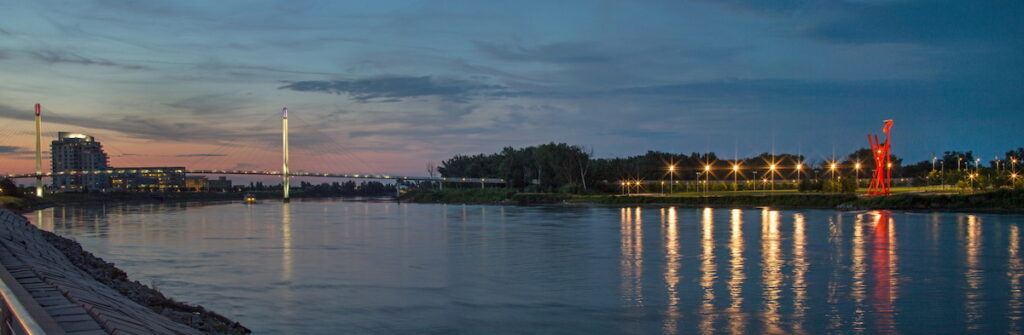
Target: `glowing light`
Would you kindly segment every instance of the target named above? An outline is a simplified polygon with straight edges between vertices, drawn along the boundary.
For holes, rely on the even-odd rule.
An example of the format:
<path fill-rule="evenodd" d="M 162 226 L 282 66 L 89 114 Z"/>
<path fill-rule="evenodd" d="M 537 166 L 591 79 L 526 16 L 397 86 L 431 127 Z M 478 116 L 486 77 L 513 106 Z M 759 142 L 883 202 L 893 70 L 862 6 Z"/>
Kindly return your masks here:
<path fill-rule="evenodd" d="M 770 168 L 771 171 L 775 171 L 776 170 L 776 166 L 775 164 L 771 164 L 769 168 Z"/>
<path fill-rule="evenodd" d="M 887 168 L 891 168 L 892 167 L 892 163 L 890 162 L 891 163 L 887 163 Z"/>
<path fill-rule="evenodd" d="M 859 163 L 855 163 L 855 169 L 859 170 L 861 167 L 861 163 L 857 162 Z"/>
<path fill-rule="evenodd" d="M 835 163 L 831 163 L 830 165 L 830 169 L 833 170 L 835 170 L 837 168 L 837 164 Z"/>
<path fill-rule="evenodd" d="M 740 166 L 735 164 L 734 164 L 732 168 L 733 170 L 738 172 L 740 168 Z"/>
<path fill-rule="evenodd" d="M 670 172 L 674 172 L 676 168 L 674 165 L 669 165 L 668 169 Z"/>
<path fill-rule="evenodd" d="M 705 165 L 704 170 L 706 171 L 710 171 L 711 169 L 711 165 Z"/>
<path fill-rule="evenodd" d="M 797 163 L 796 168 L 798 170 L 802 170 L 802 165 L 801 163 Z"/>

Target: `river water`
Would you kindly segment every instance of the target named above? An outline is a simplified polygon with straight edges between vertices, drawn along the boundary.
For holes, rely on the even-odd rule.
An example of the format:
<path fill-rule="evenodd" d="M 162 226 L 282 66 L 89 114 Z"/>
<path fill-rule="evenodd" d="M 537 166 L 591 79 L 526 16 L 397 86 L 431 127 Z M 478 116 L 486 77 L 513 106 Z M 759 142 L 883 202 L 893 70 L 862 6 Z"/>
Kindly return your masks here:
<path fill-rule="evenodd" d="M 707 208 L 656 206 L 630 207 L 529 207 L 474 205 L 404 204 L 381 201 L 324 200 L 316 201 L 203 204 L 149 204 L 51 208 L 27 215 L 38 226 L 79 241 L 88 250 L 126 270 L 133 279 L 156 287 L 173 298 L 205 306 L 238 321 L 260 334 L 400 333 L 429 334 L 560 333 L 564 334 L 781 333 L 1020 333 L 1024 327 L 1024 256 L 1020 247 L 1024 216 L 991 214 Z"/>

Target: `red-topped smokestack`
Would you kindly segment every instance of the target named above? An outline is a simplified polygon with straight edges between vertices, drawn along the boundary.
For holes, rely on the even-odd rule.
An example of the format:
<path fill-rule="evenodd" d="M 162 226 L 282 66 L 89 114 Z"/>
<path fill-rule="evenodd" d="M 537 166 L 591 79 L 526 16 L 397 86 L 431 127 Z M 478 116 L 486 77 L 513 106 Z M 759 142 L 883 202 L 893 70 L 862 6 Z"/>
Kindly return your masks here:
<path fill-rule="evenodd" d="M 35 106 L 35 114 L 36 116 L 40 116 L 41 114 L 41 105 L 37 103 Z"/>

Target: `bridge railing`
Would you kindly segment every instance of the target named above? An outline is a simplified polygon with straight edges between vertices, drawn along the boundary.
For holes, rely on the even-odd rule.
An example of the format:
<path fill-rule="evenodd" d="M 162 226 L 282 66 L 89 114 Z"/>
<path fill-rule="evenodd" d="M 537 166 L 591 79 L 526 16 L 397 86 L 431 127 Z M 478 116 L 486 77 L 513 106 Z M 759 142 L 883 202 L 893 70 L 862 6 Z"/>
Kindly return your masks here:
<path fill-rule="evenodd" d="M 0 305 L 0 334 L 19 334 L 32 335 L 55 334 L 62 335 L 66 333 L 50 315 L 35 301 L 29 292 L 22 287 L 4 266 L 0 265 Z"/>
<path fill-rule="evenodd" d="M 382 179 L 424 181 L 451 183 L 505 184 L 506 180 L 498 178 L 443 177 L 406 176 L 373 174 L 335 173 L 327 173 L 292 171 L 288 176 L 297 177 L 317 177 L 363 179 Z M 52 172 L 44 172 L 41 176 L 46 177 L 69 175 L 95 175 L 133 173 L 166 173 L 203 174 L 255 175 L 266 175 L 279 176 L 283 173 L 279 171 L 239 170 L 195 170 L 141 169 L 105 169 L 103 170 L 75 170 Z M 33 178 L 37 176 L 34 172 L 25 174 L 11 174 L 5 176 L 8 178 Z"/>

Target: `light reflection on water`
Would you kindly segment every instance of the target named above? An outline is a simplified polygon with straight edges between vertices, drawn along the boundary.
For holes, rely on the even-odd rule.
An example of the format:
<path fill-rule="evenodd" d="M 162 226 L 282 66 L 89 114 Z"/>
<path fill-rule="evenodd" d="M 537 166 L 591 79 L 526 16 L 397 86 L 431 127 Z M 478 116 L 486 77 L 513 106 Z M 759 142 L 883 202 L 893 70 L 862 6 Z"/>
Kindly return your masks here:
<path fill-rule="evenodd" d="M 135 280 L 154 285 L 176 299 L 201 304 L 236 319 L 260 333 L 308 334 L 355 333 L 727 333 L 736 334 L 759 333 L 1021 333 L 1024 320 L 1024 261 L 1019 254 L 1023 216 L 955 213 L 847 212 L 808 210 L 683 208 L 666 206 L 622 207 L 519 207 L 403 204 L 380 202 L 301 201 L 288 204 L 271 202 L 249 205 L 144 204 L 101 207 L 66 207 L 43 210 L 27 216 L 41 227 L 76 239 L 89 250 L 127 270 Z"/>

